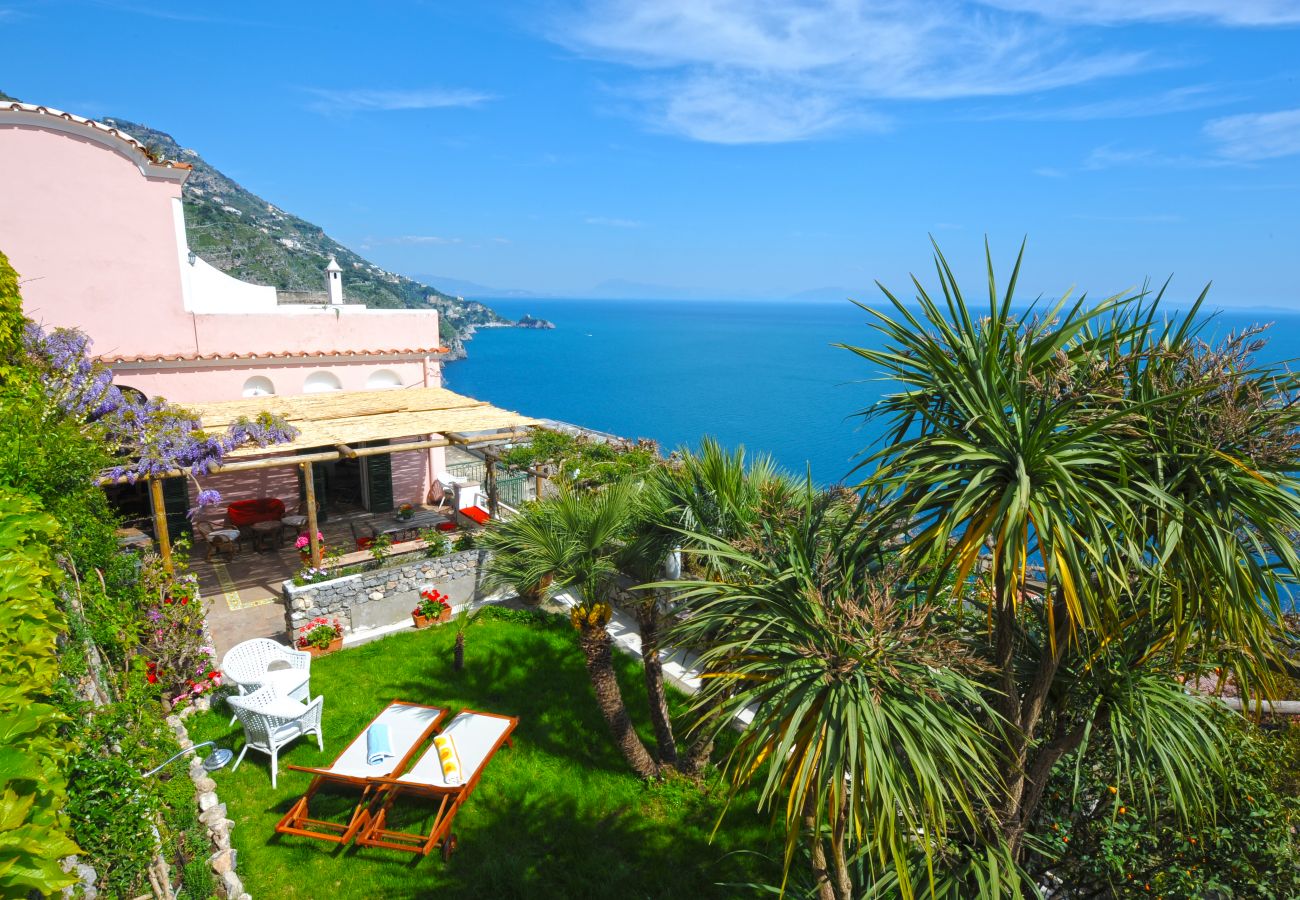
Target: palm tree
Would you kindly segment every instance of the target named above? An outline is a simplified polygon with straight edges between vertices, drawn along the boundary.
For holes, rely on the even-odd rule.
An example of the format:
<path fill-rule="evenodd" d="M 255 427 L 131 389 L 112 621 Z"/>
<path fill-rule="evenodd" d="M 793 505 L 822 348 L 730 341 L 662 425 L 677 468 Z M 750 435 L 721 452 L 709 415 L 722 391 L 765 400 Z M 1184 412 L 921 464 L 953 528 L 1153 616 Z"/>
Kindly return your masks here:
<path fill-rule="evenodd" d="M 477 622 L 485 607 L 480 607 L 471 611 L 470 605 L 467 603 L 455 617 L 456 635 L 453 650 L 453 671 L 458 673 L 463 671 L 464 665 L 465 643 L 465 634 L 468 628 Z"/>
<path fill-rule="evenodd" d="M 950 833 L 977 834 L 998 782 L 995 745 L 981 720 L 994 717 L 974 676 L 982 669 L 978 659 L 947 633 L 938 609 L 914 598 L 901 574 L 884 562 L 857 509 L 846 515 L 838 497 L 810 494 L 799 516 L 766 524 L 760 549 L 747 551 L 700 532 L 690 537 L 728 575 L 675 584 L 691 614 L 672 631 L 673 638 L 706 647 L 700 658 L 702 685 L 693 708 L 708 715 L 707 727 L 715 734 L 743 711 L 753 715 L 723 766 L 734 793 L 749 782 L 760 786 L 760 806 L 771 809 L 786 827 L 786 874 L 801 840 L 806 847 L 821 900 L 847 900 L 869 885 L 853 881 L 855 850 L 867 855 L 874 878 L 891 877 L 902 896 L 911 896 L 917 881 L 913 857 L 923 856 L 921 889 L 935 891 L 934 858 L 951 853 Z M 994 881 L 1008 892 L 1018 888 L 1018 869 L 1009 865 Z"/>
<path fill-rule="evenodd" d="M 633 770 L 644 779 L 658 776 L 659 768 L 634 728 L 615 675 L 612 656 L 613 640 L 606 627 L 612 614 L 612 598 L 619 574 L 615 558 L 626 537 L 635 502 L 635 485 L 617 483 L 597 492 L 580 493 L 564 489 L 557 497 L 526 504 L 519 514 L 486 530 L 481 544 L 492 553 L 484 583 L 490 587 L 535 586 L 553 578 L 555 588 L 568 588 L 578 602 L 571 612 L 598 704 L 619 749 Z"/>
<path fill-rule="evenodd" d="M 1006 780 L 999 790 L 997 829 L 1017 860 L 1026 856 L 1025 836 L 1049 774 L 1067 754 L 1084 755 L 1091 735 L 1107 735 L 1123 753 L 1134 791 L 1155 774 L 1174 781 L 1169 792 L 1187 816 L 1206 803 L 1206 783 L 1224 762 L 1216 718 L 1173 680 L 1178 668 L 1231 648 L 1242 679 L 1265 679 L 1275 651 L 1280 587 L 1300 569 L 1288 536 L 1300 527 L 1300 506 L 1293 477 L 1298 465 L 1294 377 L 1250 369 L 1242 352 L 1208 349 L 1196 339 L 1195 315 L 1157 328 L 1160 296 L 1117 295 L 1092 306 L 1066 297 L 1041 309 L 1012 310 L 1023 245 L 1008 287 L 999 293 L 989 258 L 988 312 L 974 317 L 941 252 L 935 255 L 943 299 L 931 299 L 919 282 L 916 312 L 887 292 L 891 314 L 868 309 L 886 342 L 882 349 L 848 347 L 903 385 L 870 412 L 893 423 L 888 444 L 868 460 L 867 488 L 884 500 L 872 527 L 895 529 L 910 565 L 931 567 L 932 597 L 955 596 L 958 611 L 976 606 L 983 614 L 968 624 L 970 642 L 984 644 L 992 668 L 987 696 L 1004 724 L 997 737 Z M 987 600 L 971 599 L 970 576 L 987 568 Z M 1034 565 L 1042 567 L 1042 587 L 1030 582 Z"/>
<path fill-rule="evenodd" d="M 621 573 L 642 584 L 679 577 L 680 573 L 680 546 L 683 536 L 676 527 L 679 519 L 664 488 L 666 468 L 657 475 L 636 484 L 635 503 L 629 523 L 628 536 L 617 551 L 616 564 Z M 680 761 L 665 689 L 661 657 L 661 614 L 670 596 L 663 588 L 651 586 L 631 591 L 631 605 L 637 618 L 641 644 L 641 653 L 651 720 L 656 735 L 657 757 L 661 764 L 679 767 Z"/>
<path fill-rule="evenodd" d="M 733 547 L 755 549 L 766 534 L 762 525 L 789 519 L 807 492 L 782 473 L 770 456 L 763 454 L 749 459 L 743 446 L 730 451 L 708 436 L 702 438 L 698 452 L 682 450 L 680 466 L 661 469 L 653 475 L 652 495 L 657 508 L 649 520 L 659 523 L 660 532 L 669 531 L 676 535 L 674 542 L 684 550 L 686 563 L 698 566 L 701 576 L 718 580 L 729 575 L 734 562 L 712 554 L 689 553 L 703 546 L 699 540 L 721 541 Z M 709 715 L 696 715 L 693 740 L 679 762 L 682 773 L 698 777 L 710 761 L 714 742 Z M 697 631 L 695 637 L 704 641 L 708 636 Z"/>

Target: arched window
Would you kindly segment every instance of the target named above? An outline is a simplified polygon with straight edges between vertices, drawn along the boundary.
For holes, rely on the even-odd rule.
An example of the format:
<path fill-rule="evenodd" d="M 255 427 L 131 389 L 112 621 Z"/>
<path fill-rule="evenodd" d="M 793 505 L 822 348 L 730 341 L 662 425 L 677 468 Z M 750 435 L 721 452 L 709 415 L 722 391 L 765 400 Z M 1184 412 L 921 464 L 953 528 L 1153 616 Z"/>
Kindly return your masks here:
<path fill-rule="evenodd" d="M 316 393 L 342 390 L 342 386 L 338 377 L 330 371 L 319 371 L 309 375 L 304 384 L 303 393 Z"/>
<path fill-rule="evenodd" d="M 367 389 L 382 389 L 402 387 L 402 381 L 399 375 L 393 371 L 388 369 L 382 369 L 376 371 L 369 376 L 366 383 Z"/>
<path fill-rule="evenodd" d="M 268 378 L 264 376 L 251 376 L 244 382 L 242 393 L 242 397 L 255 397 L 275 394 L 275 389 L 272 381 Z"/>

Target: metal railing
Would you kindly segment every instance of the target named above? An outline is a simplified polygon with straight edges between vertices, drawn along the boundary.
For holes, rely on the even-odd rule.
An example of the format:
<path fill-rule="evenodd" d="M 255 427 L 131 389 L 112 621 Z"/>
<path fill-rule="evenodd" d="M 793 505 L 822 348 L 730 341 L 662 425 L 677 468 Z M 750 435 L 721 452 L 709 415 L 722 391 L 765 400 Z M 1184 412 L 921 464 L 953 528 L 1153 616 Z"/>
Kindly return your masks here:
<path fill-rule="evenodd" d="M 447 472 L 453 476 L 482 484 L 486 478 L 486 464 L 482 461 L 471 461 L 447 465 Z"/>
<path fill-rule="evenodd" d="M 524 472 L 497 477 L 497 493 L 499 502 L 517 508 L 529 499 L 529 478 Z"/>

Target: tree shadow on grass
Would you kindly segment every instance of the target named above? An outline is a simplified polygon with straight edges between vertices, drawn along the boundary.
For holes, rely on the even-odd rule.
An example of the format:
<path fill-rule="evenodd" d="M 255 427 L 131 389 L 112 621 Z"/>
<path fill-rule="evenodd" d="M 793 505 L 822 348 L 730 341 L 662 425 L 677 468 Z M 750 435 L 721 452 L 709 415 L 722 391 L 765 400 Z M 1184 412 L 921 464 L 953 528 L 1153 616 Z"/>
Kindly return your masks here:
<path fill-rule="evenodd" d="M 402 681 L 395 687 L 405 695 L 423 692 L 428 702 L 453 704 L 453 711 L 466 707 L 516 716 L 521 720 L 514 738 L 532 749 L 591 768 L 614 772 L 626 772 L 626 765 L 609 737 L 608 729 L 598 709 L 579 648 L 551 637 L 523 632 L 496 636 L 490 646 L 474 646 L 471 634 L 464 671 L 452 673 L 449 661 L 431 660 L 427 679 Z M 635 721 L 649 722 L 643 697 L 637 709 L 636 681 L 623 687 Z"/>
<path fill-rule="evenodd" d="M 376 848 L 352 847 L 344 856 L 373 861 L 390 860 L 411 871 L 413 897 L 437 891 L 438 896 L 549 898 L 617 896 L 688 898 L 734 896 L 734 889 L 717 887 L 719 883 L 734 882 L 748 861 L 708 842 L 706 830 L 665 828 L 642 815 L 632 802 L 611 803 L 606 797 L 577 794 L 563 797 L 540 791 L 519 791 L 511 795 L 480 790 L 471 795 L 452 824 L 458 847 L 447 864 L 436 851 L 427 858 Z M 398 800 L 393 814 L 406 805 L 420 801 Z M 414 823 L 408 819 L 399 827 L 408 828 Z"/>

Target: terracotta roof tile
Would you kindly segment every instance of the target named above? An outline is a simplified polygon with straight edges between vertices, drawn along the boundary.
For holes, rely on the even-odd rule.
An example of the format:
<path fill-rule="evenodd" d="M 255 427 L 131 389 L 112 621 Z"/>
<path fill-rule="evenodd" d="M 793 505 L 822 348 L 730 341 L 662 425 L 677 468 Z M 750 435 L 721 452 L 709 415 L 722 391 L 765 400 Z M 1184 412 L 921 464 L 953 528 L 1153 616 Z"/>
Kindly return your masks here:
<path fill-rule="evenodd" d="M 145 145 L 137 139 L 116 127 L 50 107 L 13 101 L 0 101 L 0 113 L 7 111 L 34 113 L 41 115 L 46 115 L 84 126 L 90 129 L 112 136 L 129 145 L 145 157 L 149 164 L 163 168 L 182 170 L 192 170 L 193 166 L 188 163 L 170 160 L 155 161 L 149 154 Z"/>
<path fill-rule="evenodd" d="M 104 354 L 97 358 L 105 364 L 135 363 L 198 362 L 217 362 L 229 360 L 290 359 L 300 358 L 305 359 L 350 358 L 370 356 L 427 356 L 445 354 L 449 350 L 444 347 L 431 348 L 407 348 L 351 350 L 326 352 L 280 351 L 236 353 L 184 354 Z"/>

